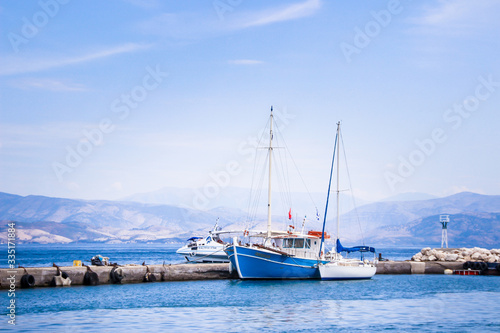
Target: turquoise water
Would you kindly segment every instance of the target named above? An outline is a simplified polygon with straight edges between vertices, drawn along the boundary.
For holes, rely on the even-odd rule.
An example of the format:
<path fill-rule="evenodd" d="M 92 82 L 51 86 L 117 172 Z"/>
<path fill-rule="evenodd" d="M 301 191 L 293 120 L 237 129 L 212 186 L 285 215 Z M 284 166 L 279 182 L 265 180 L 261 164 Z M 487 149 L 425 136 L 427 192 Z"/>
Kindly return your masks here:
<path fill-rule="evenodd" d="M 371 332 L 375 331 L 434 332 L 500 332 L 500 278 L 491 276 L 402 275 L 377 275 L 370 281 L 250 281 L 228 280 L 174 282 L 161 282 L 145 284 L 103 285 L 92 287 L 78 286 L 54 288 L 39 288 L 16 291 L 17 316 L 15 328 L 8 325 L 4 314 L 0 327 L 19 332 L 39 331 L 58 332 L 136 331 L 203 332 L 307 332 L 311 331 L 330 332 Z M 8 301 L 7 293 L 4 289 L 0 294 L 5 305 Z M 171 248 L 163 256 L 175 254 Z"/>

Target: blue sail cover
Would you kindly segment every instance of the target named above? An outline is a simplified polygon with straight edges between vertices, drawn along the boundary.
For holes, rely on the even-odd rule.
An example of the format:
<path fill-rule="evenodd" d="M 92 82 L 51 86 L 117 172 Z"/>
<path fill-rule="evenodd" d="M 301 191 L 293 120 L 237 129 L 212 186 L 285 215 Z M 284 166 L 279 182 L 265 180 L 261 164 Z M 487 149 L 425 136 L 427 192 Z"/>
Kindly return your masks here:
<path fill-rule="evenodd" d="M 187 240 L 188 241 L 193 241 L 204 238 L 202 237 L 192 237 Z"/>
<path fill-rule="evenodd" d="M 342 246 L 339 239 L 337 239 L 336 246 L 337 251 L 338 253 L 343 252 L 348 252 L 346 253 L 355 252 L 370 252 L 375 253 L 375 248 L 367 246 L 358 246 L 347 248 Z"/>

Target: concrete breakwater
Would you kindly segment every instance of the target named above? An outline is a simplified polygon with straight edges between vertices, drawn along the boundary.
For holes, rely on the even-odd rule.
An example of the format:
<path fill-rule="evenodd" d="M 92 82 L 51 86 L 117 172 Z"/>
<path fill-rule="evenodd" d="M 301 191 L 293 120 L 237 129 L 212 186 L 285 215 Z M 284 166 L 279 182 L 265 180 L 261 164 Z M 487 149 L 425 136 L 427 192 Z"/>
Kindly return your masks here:
<path fill-rule="evenodd" d="M 138 265 L 112 266 L 68 267 L 45 267 L 6 269 L 0 269 L 0 289 L 4 289 L 74 285 L 123 284 L 162 281 L 177 281 L 223 279 L 238 278 L 236 272 L 230 270 L 229 264 L 177 264 L 173 265 L 152 265 L 142 266 Z M 434 261 L 421 262 L 409 261 L 382 261 L 377 264 L 376 274 L 444 274 L 447 269 L 452 271 L 464 269 L 464 262 Z M 490 269 L 484 272 L 485 275 L 499 275 L 500 271 L 496 269 Z"/>
<path fill-rule="evenodd" d="M 455 270 L 459 270 L 463 269 L 463 262 L 431 262 L 391 261 L 384 261 L 377 264 L 377 269 L 376 274 L 444 274 L 445 269 Z"/>
<path fill-rule="evenodd" d="M 220 279 L 228 279 L 234 276 L 230 272 L 228 264 L 181 264 L 171 265 L 151 265 L 143 266 L 139 265 L 109 266 L 101 266 L 79 267 L 75 266 L 63 267 L 42 267 L 7 269 L 0 269 L 0 289 L 19 288 L 59 286 L 70 285 L 122 284 L 161 281 L 176 281 L 197 280 Z"/>

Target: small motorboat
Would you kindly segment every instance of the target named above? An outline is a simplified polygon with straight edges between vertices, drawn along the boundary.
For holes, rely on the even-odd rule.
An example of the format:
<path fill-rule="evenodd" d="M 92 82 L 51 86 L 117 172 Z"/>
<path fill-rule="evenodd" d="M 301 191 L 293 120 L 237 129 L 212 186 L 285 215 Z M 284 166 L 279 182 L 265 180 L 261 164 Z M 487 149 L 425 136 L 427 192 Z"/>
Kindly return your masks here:
<path fill-rule="evenodd" d="M 177 250 L 176 253 L 183 255 L 187 261 L 192 262 L 215 263 L 229 263 L 228 255 L 224 251 L 224 242 L 221 240 L 220 235 L 222 233 L 221 228 L 216 224 L 206 237 L 192 237 L 187 240 L 187 244 Z"/>

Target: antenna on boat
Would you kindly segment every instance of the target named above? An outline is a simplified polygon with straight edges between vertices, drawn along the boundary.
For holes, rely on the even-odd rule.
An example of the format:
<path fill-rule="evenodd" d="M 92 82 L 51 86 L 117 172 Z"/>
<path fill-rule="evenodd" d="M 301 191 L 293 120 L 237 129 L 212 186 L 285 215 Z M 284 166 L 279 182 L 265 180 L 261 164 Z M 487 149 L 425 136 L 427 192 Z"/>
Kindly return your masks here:
<path fill-rule="evenodd" d="M 267 234 L 268 240 L 271 236 L 271 192 L 272 194 L 271 188 L 272 172 L 271 174 L 272 164 L 272 153 L 273 147 L 272 149 L 273 129 L 273 106 L 271 106 L 270 121 L 270 137 L 268 151 L 269 149 L 269 174 L 268 195 L 268 206 L 267 227 Z"/>

